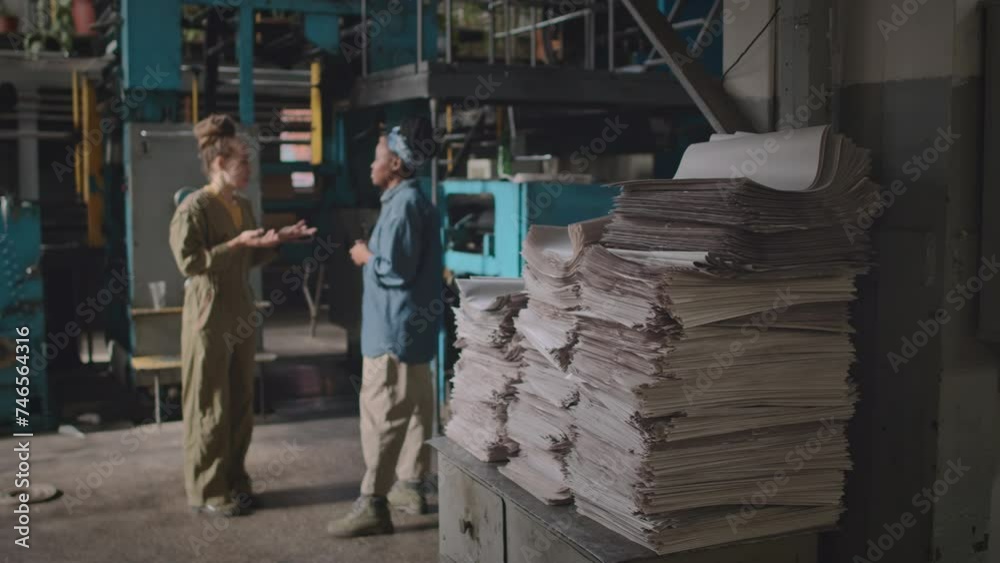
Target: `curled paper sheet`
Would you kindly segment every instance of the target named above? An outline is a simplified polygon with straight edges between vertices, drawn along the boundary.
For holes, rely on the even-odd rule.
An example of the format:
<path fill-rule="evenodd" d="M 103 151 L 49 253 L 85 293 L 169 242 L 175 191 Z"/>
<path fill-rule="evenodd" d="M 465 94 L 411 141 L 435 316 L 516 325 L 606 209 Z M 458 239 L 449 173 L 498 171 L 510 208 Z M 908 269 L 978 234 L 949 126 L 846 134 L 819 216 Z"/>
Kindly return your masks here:
<path fill-rule="evenodd" d="M 845 431 L 858 396 L 848 373 L 855 359 L 848 310 L 856 296 L 855 277 L 871 266 L 869 233 L 855 225 L 858 213 L 873 203 L 879 189 L 869 178 L 869 152 L 823 126 L 787 133 L 729 135 L 689 147 L 675 179 L 625 182 L 602 238 L 573 256 L 569 273 L 547 265 L 544 273 L 525 272 L 531 313 L 534 288 L 554 279 L 575 283 L 574 336 L 567 370 L 577 381 L 578 402 L 572 409 L 572 446 L 564 457 L 567 482 L 578 512 L 661 554 L 835 526 L 843 508 L 844 473 L 852 467 Z M 516 323 L 526 342 L 541 348 L 551 370 L 559 366 L 557 328 L 543 330 L 529 313 Z M 552 290 L 539 294 L 568 304 L 567 294 Z M 812 449 L 808 460 L 798 454 L 808 443 Z M 513 433 L 521 422 L 509 421 Z"/>

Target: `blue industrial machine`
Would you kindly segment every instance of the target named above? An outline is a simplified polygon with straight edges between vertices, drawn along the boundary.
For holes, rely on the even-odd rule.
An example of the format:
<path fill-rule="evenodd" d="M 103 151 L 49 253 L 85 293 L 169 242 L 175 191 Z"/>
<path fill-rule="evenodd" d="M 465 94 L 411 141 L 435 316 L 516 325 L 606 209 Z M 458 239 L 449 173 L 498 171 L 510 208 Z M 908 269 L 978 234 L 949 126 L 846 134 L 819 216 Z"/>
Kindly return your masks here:
<path fill-rule="evenodd" d="M 452 179 L 441 182 L 438 196 L 439 210 L 442 220 L 445 267 L 458 277 L 477 276 L 521 277 L 524 262 L 521 250 L 531 224 L 562 226 L 606 215 L 611 209 L 618 189 L 600 185 L 565 184 L 556 181 L 519 183 L 502 180 L 466 180 Z M 438 397 L 440 402 L 446 402 L 448 361 L 451 336 L 446 325 L 439 339 L 439 356 L 442 360 L 437 363 Z"/>
<path fill-rule="evenodd" d="M 458 276 L 468 275 L 510 277 L 521 277 L 523 261 L 521 247 L 531 224 L 555 225 L 560 226 L 605 215 L 610 211 L 618 190 L 600 185 L 563 184 L 556 182 L 538 182 L 516 183 L 500 180 L 453 180 L 442 181 L 439 193 L 440 210 L 444 234 L 444 265 Z"/>
<path fill-rule="evenodd" d="M 520 276 L 522 264 L 521 245 L 531 224 L 563 225 L 609 212 L 615 192 L 597 185 L 460 179 L 467 158 L 492 158 L 502 146 L 506 154 L 566 156 L 580 140 L 589 143 L 594 134 L 585 121 L 619 114 L 634 119 L 627 135 L 608 150 L 613 154 L 654 153 L 656 175 L 669 175 L 688 141 L 705 138 L 707 126 L 691 99 L 687 78 L 667 70 L 655 52 L 640 52 L 634 29 L 622 24 L 627 16 L 623 1 L 530 4 L 469 2 L 460 9 L 457 1 L 336 0 L 120 0 L 118 83 L 108 90 L 123 103 L 109 105 L 123 125 L 115 132 L 123 157 L 116 174 L 105 170 L 106 191 L 105 229 L 111 251 L 129 271 L 132 281 L 128 302 L 109 331 L 131 352 L 135 352 L 134 314 L 150 307 L 147 284 L 168 280 L 168 306 L 178 306 L 182 293 L 172 265 L 159 258 L 166 255 L 164 236 L 176 189 L 201 182 L 188 120 L 199 116 L 199 95 L 214 100 L 204 111 L 215 110 L 215 93 L 222 84 L 238 89 L 237 110 L 242 123 L 260 128 L 268 94 L 280 100 L 290 87 L 309 93 L 311 137 L 311 158 L 303 162 L 260 162 L 260 174 L 314 173 L 320 190 L 319 200 L 261 201 L 259 185 L 248 193 L 265 212 L 298 212 L 329 234 L 337 211 L 377 207 L 378 195 L 367 180 L 376 123 L 394 123 L 407 116 L 424 114 L 444 133 L 446 149 L 419 172 L 422 185 L 441 210 L 446 267 L 456 275 Z M 696 57 L 717 76 L 722 43 L 708 29 L 723 4 L 717 0 L 690 2 L 659 0 L 657 17 L 666 13 L 685 43 L 700 46 Z M 260 63 L 269 55 L 261 38 L 269 32 L 260 17 L 276 11 L 300 14 L 300 39 L 310 47 L 269 68 Z M 198 25 L 204 25 L 203 64 L 191 62 L 183 36 Z M 217 53 L 232 48 L 237 66 L 222 80 Z M 193 5 L 201 8 L 200 24 L 191 24 L 182 13 Z M 469 53 L 461 42 L 478 43 L 484 52 Z M 439 361 L 440 393 L 444 398 L 444 361 Z M 288 70 L 305 60 L 311 63 L 309 70 Z M 94 90 L 84 96 L 96 107 Z"/>
<path fill-rule="evenodd" d="M 17 203 L 10 197 L 0 195 L 0 287 L 5 288 L 0 294 L 0 406 L 0 428 L 9 428 L 17 432 L 32 432 L 50 428 L 54 422 L 50 407 L 46 352 L 51 356 L 62 350 L 54 349 L 61 342 L 49 342 L 45 326 L 42 279 L 40 274 L 41 246 L 41 218 L 37 204 L 25 202 Z"/>

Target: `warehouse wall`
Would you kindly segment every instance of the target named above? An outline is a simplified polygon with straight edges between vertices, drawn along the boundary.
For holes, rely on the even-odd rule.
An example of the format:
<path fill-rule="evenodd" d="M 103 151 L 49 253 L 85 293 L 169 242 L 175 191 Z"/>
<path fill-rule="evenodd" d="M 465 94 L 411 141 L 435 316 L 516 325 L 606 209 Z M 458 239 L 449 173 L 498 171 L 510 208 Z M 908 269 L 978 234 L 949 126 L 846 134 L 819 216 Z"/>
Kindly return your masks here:
<path fill-rule="evenodd" d="M 724 27 L 723 40 L 723 70 L 731 69 L 725 79 L 726 90 L 736 99 L 737 103 L 758 131 L 769 130 L 773 122 L 774 74 L 775 51 L 774 47 L 775 27 L 770 25 L 751 47 L 747 49 L 758 32 L 763 29 L 774 10 L 775 0 L 767 0 L 751 2 L 747 0 L 723 0 Z M 745 55 L 737 64 L 736 60 L 745 49 Z M 731 13 L 729 19 L 724 16 Z"/>
<path fill-rule="evenodd" d="M 840 533 L 825 538 L 823 554 L 827 561 L 873 561 L 910 563 L 918 561 L 987 561 L 987 535 L 990 530 L 990 493 L 995 476 L 998 357 L 976 338 L 976 299 L 959 297 L 952 289 L 974 276 L 979 265 L 978 221 L 982 150 L 981 19 L 972 0 L 848 0 L 833 2 L 831 43 L 836 127 L 873 152 L 875 177 L 884 187 L 900 181 L 901 192 L 876 222 L 875 239 L 879 253 L 877 271 L 860 281 L 861 299 L 855 312 L 859 361 L 856 372 L 862 396 L 851 432 L 856 467 L 848 482 L 848 510 Z M 746 105 L 767 105 L 755 99 L 776 76 L 764 61 L 755 59 L 756 76 L 727 81 L 727 88 Z M 744 49 L 739 43 L 756 34 L 762 22 L 737 21 L 725 29 L 725 67 Z M 884 536 L 902 519 L 915 518 L 899 539 Z M 939 482 L 940 495 L 923 491 L 948 476 L 954 483 Z M 927 344 L 908 349 L 903 339 L 923 341 Z M 931 322 L 939 309 L 948 317 L 940 323 Z M 968 466 L 959 479 L 952 465 Z M 785 11 L 796 1 L 781 4 Z"/>

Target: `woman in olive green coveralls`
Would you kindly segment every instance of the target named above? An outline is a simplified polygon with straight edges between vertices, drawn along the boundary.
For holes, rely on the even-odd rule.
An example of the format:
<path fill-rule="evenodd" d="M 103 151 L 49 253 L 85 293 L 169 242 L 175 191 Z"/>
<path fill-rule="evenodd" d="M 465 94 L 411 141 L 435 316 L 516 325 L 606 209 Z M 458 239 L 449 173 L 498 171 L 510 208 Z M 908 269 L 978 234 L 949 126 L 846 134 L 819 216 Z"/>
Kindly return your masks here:
<path fill-rule="evenodd" d="M 186 488 L 189 505 L 198 511 L 231 516 L 247 514 L 252 504 L 251 483 L 244 464 L 252 433 L 256 335 L 236 332 L 239 325 L 254 326 L 255 300 L 247 278 L 250 268 L 265 263 L 276 255 L 275 248 L 282 242 L 312 235 L 316 231 L 307 227 L 304 221 L 277 231 L 258 230 L 249 201 L 236 193 L 247 186 L 249 178 L 249 149 L 237 135 L 237 124 L 226 115 L 211 115 L 194 127 L 209 185 L 184 199 L 174 215 L 170 228 L 170 246 L 179 268 L 188 281 L 186 285 L 182 334 L 182 390 Z"/>

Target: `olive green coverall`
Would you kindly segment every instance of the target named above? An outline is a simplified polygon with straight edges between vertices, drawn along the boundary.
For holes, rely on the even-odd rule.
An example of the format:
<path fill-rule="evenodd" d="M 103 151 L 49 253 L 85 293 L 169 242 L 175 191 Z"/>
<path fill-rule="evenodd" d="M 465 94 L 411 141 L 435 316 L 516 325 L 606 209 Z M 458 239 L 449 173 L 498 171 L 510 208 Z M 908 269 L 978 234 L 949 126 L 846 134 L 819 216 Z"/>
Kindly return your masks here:
<path fill-rule="evenodd" d="M 181 341 L 184 460 L 184 472 L 188 501 L 191 506 L 220 505 L 231 501 L 234 495 L 251 492 L 251 483 L 244 464 L 252 433 L 256 334 L 247 335 L 247 327 L 255 327 L 255 302 L 247 274 L 251 268 L 264 263 L 276 256 L 274 249 L 230 248 L 226 244 L 242 231 L 257 228 L 249 200 L 236 196 L 242 211 L 242 225 L 237 225 L 223 201 L 208 188 L 204 188 L 184 199 L 174 214 L 170 228 L 170 245 L 179 269 L 190 281 L 186 284 Z M 243 329 L 237 333 L 241 318 Z"/>

